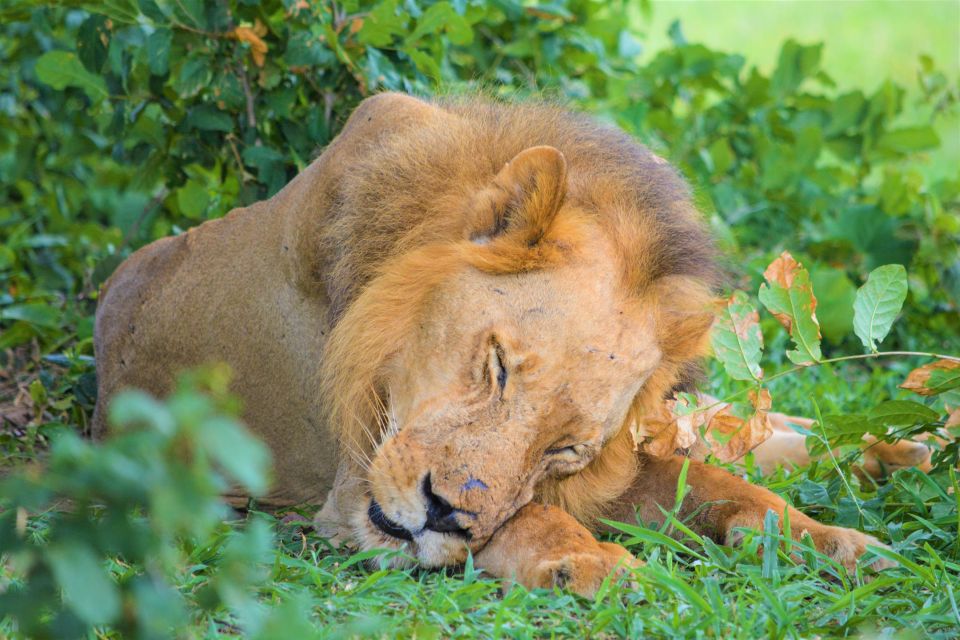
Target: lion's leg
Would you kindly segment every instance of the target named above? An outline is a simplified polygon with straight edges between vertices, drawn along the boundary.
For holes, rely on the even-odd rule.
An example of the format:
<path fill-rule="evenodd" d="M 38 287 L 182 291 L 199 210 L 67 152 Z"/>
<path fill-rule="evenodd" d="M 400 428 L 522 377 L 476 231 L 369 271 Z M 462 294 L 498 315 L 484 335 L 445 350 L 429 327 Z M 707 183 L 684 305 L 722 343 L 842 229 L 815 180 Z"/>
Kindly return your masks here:
<path fill-rule="evenodd" d="M 608 575 L 616 569 L 622 570 L 640 563 L 624 548 L 618 544 L 598 542 L 591 533 L 571 516 L 559 508 L 531 503 L 524 507 L 500 528 L 476 556 L 476 565 L 496 577 L 517 581 L 528 588 L 548 588 L 558 586 L 589 597 L 594 594 Z"/>
<path fill-rule="evenodd" d="M 796 466 L 802 466 L 810 462 L 805 443 L 805 437 L 792 429 L 790 423 L 808 430 L 813 429 L 814 420 L 772 412 L 770 417 L 774 432 L 769 439 L 754 449 L 755 460 L 764 472 L 772 471 L 778 464 L 792 464 Z M 869 434 L 863 437 L 863 455 L 861 463 L 862 470 L 874 478 L 879 478 L 894 470 L 906 467 L 917 466 L 924 470 L 929 470 L 930 449 L 922 443 L 909 440 L 901 440 L 891 443 L 881 442 Z"/>
<path fill-rule="evenodd" d="M 799 541 L 808 532 L 818 550 L 834 559 L 848 569 L 852 569 L 868 545 L 884 546 L 875 538 L 856 530 L 822 524 L 787 505 L 783 499 L 769 490 L 753 485 L 721 469 L 691 459 L 686 481 L 690 489 L 683 501 L 679 519 L 696 532 L 727 544 L 739 543 L 742 528 L 761 529 L 768 509 L 779 515 L 781 527 L 785 510 L 789 513 L 792 536 Z M 614 519 L 632 521 L 635 507 L 644 522 L 664 520 L 660 507 L 669 511 L 674 507 L 677 483 L 685 459 L 678 456 L 659 458 L 644 456 L 641 469 L 631 488 L 619 499 Z M 877 568 L 887 565 L 878 561 Z"/>
<path fill-rule="evenodd" d="M 770 437 L 752 450 L 755 464 L 765 473 L 771 472 L 778 466 L 805 466 L 812 461 L 806 447 L 806 436 L 796 431 L 791 424 L 810 431 L 816 422 L 812 419 L 773 412 L 768 415 L 773 431 Z M 868 435 L 863 438 L 863 455 L 860 467 L 865 473 L 874 478 L 880 478 L 892 471 L 900 468 L 916 466 L 925 471 L 930 469 L 931 449 L 921 442 L 903 439 L 893 443 L 878 442 L 873 436 Z M 690 452 L 695 459 L 703 460 L 710 450 L 699 442 Z M 720 401 L 707 394 L 699 393 L 703 405 L 715 405 Z"/>

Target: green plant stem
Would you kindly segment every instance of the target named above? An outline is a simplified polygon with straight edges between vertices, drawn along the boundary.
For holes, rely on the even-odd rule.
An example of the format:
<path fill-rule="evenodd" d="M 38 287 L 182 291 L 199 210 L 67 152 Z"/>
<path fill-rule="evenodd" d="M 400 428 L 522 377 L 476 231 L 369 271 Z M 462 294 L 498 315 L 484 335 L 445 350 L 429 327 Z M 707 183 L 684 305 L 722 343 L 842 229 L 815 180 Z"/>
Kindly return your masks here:
<path fill-rule="evenodd" d="M 889 351 L 845 356 L 820 360 L 810 365 L 797 366 L 769 377 L 761 381 L 758 387 L 764 382 L 770 382 L 777 379 L 797 372 L 801 370 L 809 369 L 820 365 L 846 361 L 896 356 L 915 356 L 949 360 L 955 362 L 960 362 L 960 357 L 928 352 L 902 351 Z M 738 391 L 699 411 L 706 411 L 729 402 L 742 396 L 753 387 Z"/>
<path fill-rule="evenodd" d="M 819 365 L 845 361 L 868 359 L 893 356 L 909 356 L 926 357 L 949 360 L 956 362 L 960 362 L 960 357 L 946 355 L 928 352 L 900 351 L 888 351 L 837 357 L 818 361 L 812 365 L 798 366 L 774 375 L 767 379 L 768 382 L 803 369 L 807 369 Z"/>

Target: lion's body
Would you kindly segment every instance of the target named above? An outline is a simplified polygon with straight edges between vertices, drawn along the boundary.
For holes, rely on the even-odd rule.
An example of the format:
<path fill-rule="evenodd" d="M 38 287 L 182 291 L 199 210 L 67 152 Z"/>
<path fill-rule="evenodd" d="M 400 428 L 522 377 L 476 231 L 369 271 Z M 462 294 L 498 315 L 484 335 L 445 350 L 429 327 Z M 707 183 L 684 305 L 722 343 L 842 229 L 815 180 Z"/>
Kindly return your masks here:
<path fill-rule="evenodd" d="M 243 209 L 174 237 L 162 239 L 137 252 L 114 275 L 103 292 L 98 312 L 96 341 L 100 395 L 94 424 L 97 431 L 103 430 L 106 403 L 121 387 L 134 386 L 158 394 L 168 393 L 178 371 L 209 362 L 227 362 L 235 373 L 232 389 L 242 400 L 244 419 L 277 455 L 276 482 L 269 503 L 321 502 L 333 480 L 336 464 L 336 440 L 323 422 L 316 391 L 324 337 L 327 331 L 327 305 L 323 292 L 311 292 L 298 285 L 294 263 L 286 254 L 296 241 L 297 225 L 292 213 L 300 206 L 310 206 L 295 184 L 272 201 Z"/>
<path fill-rule="evenodd" d="M 102 292 L 95 335 L 100 390 L 95 425 L 102 432 L 106 403 L 124 385 L 165 393 L 179 370 L 214 360 L 229 363 L 247 424 L 274 452 L 275 480 L 265 505 L 326 502 L 319 519 L 366 548 L 412 544 L 422 563 L 436 565 L 462 561 L 467 547 L 502 574 L 545 576 L 570 572 L 568 555 L 593 567 L 573 576 L 574 587 L 588 592 L 626 552 L 614 545 L 598 546 L 570 516 L 591 527 L 599 513 L 620 515 L 641 502 L 644 515 L 673 502 L 677 465 L 636 455 L 631 427 L 671 389 L 688 381 L 705 349 L 715 274 L 712 244 L 681 180 L 670 166 L 614 128 L 548 105 L 511 106 L 482 100 L 430 103 L 388 93 L 364 101 L 323 154 L 275 197 L 139 250 L 119 269 Z M 704 471 L 702 495 L 732 502 L 712 516 L 708 528 L 730 536 L 730 527 L 759 524 L 767 507 L 783 510 L 783 500 L 718 470 Z M 847 540 L 844 563 L 863 551 L 864 534 L 822 526 L 793 511 L 793 518 L 828 541 Z M 519 544 L 516 538 L 548 521 L 572 536 L 560 546 Z M 537 558 L 514 557 L 524 547 Z M 643 467 L 666 470 L 648 478 Z"/>

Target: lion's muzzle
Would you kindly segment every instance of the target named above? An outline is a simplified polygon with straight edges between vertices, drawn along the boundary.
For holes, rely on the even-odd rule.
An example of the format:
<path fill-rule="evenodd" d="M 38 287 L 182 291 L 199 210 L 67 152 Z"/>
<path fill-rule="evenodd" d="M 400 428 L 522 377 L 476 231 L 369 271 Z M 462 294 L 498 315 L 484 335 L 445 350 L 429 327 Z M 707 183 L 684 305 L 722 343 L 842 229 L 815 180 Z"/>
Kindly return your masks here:
<path fill-rule="evenodd" d="M 425 511 L 423 527 L 414 533 L 387 517 L 377 499 L 371 499 L 368 511 L 368 517 L 373 525 L 382 532 L 390 536 L 403 540 L 412 541 L 416 537 L 427 531 L 450 534 L 469 540 L 473 537 L 468 527 L 461 525 L 460 518 L 477 517 L 473 512 L 455 508 L 444 498 L 433 492 L 431 474 L 427 472 L 421 484 L 421 493 L 425 503 Z"/>

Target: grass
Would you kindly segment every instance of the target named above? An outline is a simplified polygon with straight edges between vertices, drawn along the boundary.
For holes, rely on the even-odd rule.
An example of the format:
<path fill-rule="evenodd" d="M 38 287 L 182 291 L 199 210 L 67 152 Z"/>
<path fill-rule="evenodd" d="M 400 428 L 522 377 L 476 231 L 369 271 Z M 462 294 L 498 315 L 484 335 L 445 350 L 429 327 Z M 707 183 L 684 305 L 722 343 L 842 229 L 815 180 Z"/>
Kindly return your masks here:
<path fill-rule="evenodd" d="M 281 528 L 283 544 L 261 597 L 268 602 L 286 602 L 330 637 L 514 637 L 651 637 L 780 638 L 879 633 L 883 630 L 914 630 L 927 637 L 955 638 L 960 628 L 956 599 L 960 589 L 954 497 L 916 471 L 901 472 L 879 492 L 845 496 L 834 469 L 822 468 L 775 475 L 764 482 L 802 504 L 826 494 L 832 504 L 810 504 L 806 510 L 856 526 L 854 499 L 868 515 L 863 527 L 892 542 L 894 553 L 911 560 L 905 567 L 891 570 L 869 583 L 860 575 L 850 578 L 809 550 L 799 550 L 810 564 L 795 564 L 781 544 L 772 562 L 759 552 L 765 542 L 763 533 L 748 536 L 742 548 L 725 548 L 706 540 L 669 540 L 650 529 L 638 528 L 623 541 L 648 564 L 633 575 L 636 585 L 611 584 L 591 601 L 560 592 L 530 591 L 517 587 L 506 590 L 472 570 L 448 572 L 368 570 L 354 558 L 329 549 L 326 542 L 296 529 Z M 220 612 L 196 623 L 198 634 L 208 636 L 231 635 L 230 617 Z"/>
<path fill-rule="evenodd" d="M 515 587 L 501 594 L 500 585 L 470 571 L 451 573 L 385 570 L 369 571 L 346 556 L 326 551 L 322 541 L 287 530 L 265 600 L 293 602 L 300 612 L 311 611 L 312 621 L 329 637 L 364 635 L 387 637 L 705 637 L 728 638 L 778 638 L 867 634 L 883 629 L 914 629 L 929 637 L 955 638 L 960 624 L 954 601 L 959 588 L 956 564 L 943 549 L 947 539 L 928 518 L 935 517 L 925 509 L 915 513 L 928 522 L 909 524 L 896 535 L 904 540 L 893 548 L 917 561 L 917 566 L 892 570 L 872 582 L 847 578 L 807 550 L 810 565 L 796 565 L 781 548 L 767 563 L 758 556 L 765 541 L 762 534 L 749 536 L 737 550 L 689 540 L 665 541 L 644 528 L 626 542 L 648 565 L 634 574 L 635 585 L 611 584 L 590 602 L 561 592 L 533 591 Z M 909 472 L 896 480 L 888 502 L 892 508 L 896 495 L 905 495 L 924 483 Z M 781 475 L 770 481 L 777 486 L 795 486 L 814 481 L 804 471 L 795 476 Z M 198 629 L 230 629 L 212 619 L 198 623 Z"/>
<path fill-rule="evenodd" d="M 824 42 L 821 67 L 829 72 L 841 91 L 857 88 L 870 93 L 888 78 L 913 91 L 901 124 L 907 125 L 926 121 L 931 114 L 910 104 L 917 96 L 918 60 L 921 55 L 929 56 L 955 87 L 960 79 L 960 2 L 953 0 L 660 0 L 652 3 L 650 17 L 634 14 L 631 21 L 644 36 L 649 58 L 670 44 L 668 28 L 677 19 L 687 39 L 723 51 L 735 52 L 746 56 L 748 64 L 768 73 L 775 67 L 783 40 L 792 38 L 804 43 Z M 960 115 L 956 114 L 939 120 L 937 129 L 944 146 L 930 154 L 922 166 L 927 177 L 955 179 L 960 161 Z"/>

